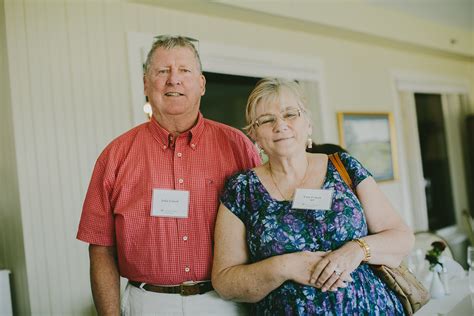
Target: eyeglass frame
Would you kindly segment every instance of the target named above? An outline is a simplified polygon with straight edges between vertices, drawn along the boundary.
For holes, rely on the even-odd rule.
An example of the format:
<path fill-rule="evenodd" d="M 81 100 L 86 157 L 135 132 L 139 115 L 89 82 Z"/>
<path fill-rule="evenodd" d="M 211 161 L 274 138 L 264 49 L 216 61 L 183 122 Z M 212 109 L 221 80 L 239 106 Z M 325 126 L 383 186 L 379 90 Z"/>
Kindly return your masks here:
<path fill-rule="evenodd" d="M 194 38 L 180 35 L 174 35 L 162 34 L 164 35 L 160 35 L 154 36 L 154 42 L 165 40 L 173 38 L 182 38 L 186 40 L 191 44 L 193 45 L 199 55 L 199 44 L 200 44 L 199 40 Z M 197 43 L 197 47 L 193 44 L 196 43 Z"/>
<path fill-rule="evenodd" d="M 278 116 L 282 121 L 287 122 L 288 122 L 283 116 L 282 114 L 290 111 L 295 110 L 297 111 L 297 116 L 291 119 L 290 120 L 290 121 L 299 117 L 301 117 L 303 111 L 302 109 L 298 107 L 299 108 L 291 108 L 280 112 L 280 116 L 279 114 Z M 278 121 L 277 116 L 277 115 L 273 114 L 263 114 L 258 118 L 254 120 L 253 125 L 257 127 L 256 128 L 263 126 L 265 126 L 260 123 L 259 124 L 259 119 L 263 116 L 272 116 L 276 119 L 275 120 L 270 126 L 273 128 L 277 122 Z"/>
<path fill-rule="evenodd" d="M 164 40 L 174 38 L 178 38 L 180 37 L 191 42 L 195 42 L 199 43 L 199 40 L 191 37 L 179 35 L 175 35 L 164 34 L 160 35 L 154 36 L 155 41 L 162 40 Z"/>

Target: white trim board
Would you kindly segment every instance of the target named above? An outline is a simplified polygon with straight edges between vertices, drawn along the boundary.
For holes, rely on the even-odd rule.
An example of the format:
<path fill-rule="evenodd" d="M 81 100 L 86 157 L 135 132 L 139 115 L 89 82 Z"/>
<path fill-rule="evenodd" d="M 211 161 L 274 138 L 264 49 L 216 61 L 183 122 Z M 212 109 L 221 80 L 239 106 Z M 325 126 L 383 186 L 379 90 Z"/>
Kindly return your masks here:
<path fill-rule="evenodd" d="M 422 73 L 418 72 L 402 71 L 391 71 L 392 78 L 398 91 L 404 91 L 416 93 L 424 93 L 445 94 L 450 93 L 465 94 L 469 94 L 469 80 L 462 78 L 457 78 L 432 74 Z"/>
<path fill-rule="evenodd" d="M 465 95 L 469 97 L 469 88 L 468 81 L 462 78 L 456 78 L 423 73 L 396 70 L 391 72 L 391 75 L 395 93 L 395 103 L 396 123 L 400 141 L 399 146 L 399 161 L 405 161 L 405 163 L 400 165 L 400 172 L 404 175 L 402 183 L 404 188 L 403 192 L 406 201 L 405 205 L 411 210 L 412 223 L 414 228 L 419 231 L 428 229 L 428 217 L 423 187 L 424 182 L 422 168 L 420 147 L 418 137 L 411 137 L 418 134 L 418 129 L 416 119 L 416 113 L 414 109 L 414 93 L 425 93 L 440 94 L 443 99 L 443 110 L 444 120 L 448 119 L 446 112 L 446 95 Z M 454 203 L 457 208 L 462 204 L 461 198 L 457 197 L 453 192 Z M 455 209 L 456 224 L 454 226 L 460 227 L 460 216 Z M 449 154 L 451 155 L 459 150 L 450 150 Z M 450 165 L 450 172 L 453 176 L 453 166 Z M 412 170 L 408 170 L 410 165 Z M 446 130 L 447 135 L 450 132 Z M 408 188 L 412 188 L 411 192 Z"/>

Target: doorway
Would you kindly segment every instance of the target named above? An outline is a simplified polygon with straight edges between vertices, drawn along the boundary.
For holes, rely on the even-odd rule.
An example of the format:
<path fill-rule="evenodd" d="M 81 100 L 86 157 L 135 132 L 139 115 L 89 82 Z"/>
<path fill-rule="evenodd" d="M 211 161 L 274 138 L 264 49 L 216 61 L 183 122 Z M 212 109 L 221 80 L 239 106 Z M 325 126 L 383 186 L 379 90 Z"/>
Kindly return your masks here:
<path fill-rule="evenodd" d="M 455 224 L 455 209 L 452 188 L 452 181 L 449 166 L 449 160 L 446 131 L 443 113 L 442 98 L 441 94 L 435 94 L 415 93 L 415 104 L 419 139 L 426 198 L 426 204 L 428 216 L 428 226 L 429 230 L 437 230 Z"/>
<path fill-rule="evenodd" d="M 246 125 L 245 112 L 247 99 L 250 93 L 260 78 L 254 77 L 234 75 L 209 72 L 203 72 L 206 79 L 206 92 L 201 101 L 200 110 L 204 117 L 216 121 L 232 126 L 241 130 Z"/>

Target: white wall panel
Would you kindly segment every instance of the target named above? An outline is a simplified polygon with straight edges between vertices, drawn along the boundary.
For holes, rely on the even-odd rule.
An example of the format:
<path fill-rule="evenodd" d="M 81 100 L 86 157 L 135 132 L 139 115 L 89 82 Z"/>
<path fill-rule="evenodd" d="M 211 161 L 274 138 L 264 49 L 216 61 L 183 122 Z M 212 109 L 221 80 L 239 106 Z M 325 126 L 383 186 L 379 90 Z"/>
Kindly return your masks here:
<path fill-rule="evenodd" d="M 89 281 L 87 276 L 88 266 L 87 248 L 81 243 L 74 240 L 79 220 L 82 202 L 88 183 L 88 179 L 86 175 L 91 173 L 97 152 L 102 143 L 96 144 L 102 139 L 97 135 L 95 123 L 95 114 L 103 116 L 100 107 L 91 95 L 91 84 L 90 77 L 96 72 L 89 64 L 90 52 L 88 41 L 86 12 L 85 2 L 77 2 L 65 4 L 66 23 L 64 32 L 67 39 L 67 54 L 63 57 L 62 62 L 66 67 L 67 71 L 64 75 L 65 84 L 64 108 L 63 113 L 65 121 L 63 128 L 67 131 L 69 141 L 64 148 L 68 159 L 63 165 L 65 186 L 69 186 L 68 195 L 65 201 L 64 210 L 68 216 L 68 220 L 66 224 L 68 236 L 70 242 L 68 255 L 71 259 L 70 275 L 71 283 L 78 286 L 70 287 L 71 295 L 75 300 L 70 309 L 77 313 L 87 314 L 91 309 L 91 293 L 83 290 L 89 288 Z"/>
<path fill-rule="evenodd" d="M 25 154 L 29 156 L 28 169 L 32 171 L 28 173 L 28 178 L 20 177 L 20 189 L 21 193 L 24 184 L 29 186 L 30 195 L 23 198 L 29 198 L 30 208 L 23 208 L 23 216 L 31 221 L 32 231 L 25 231 L 25 241 L 28 240 L 36 251 L 26 255 L 29 281 L 38 291 L 31 291 L 32 310 L 44 314 L 52 314 L 51 296 L 57 293 L 58 287 L 52 287 L 41 288 L 41 284 L 56 283 L 58 274 L 53 274 L 57 269 L 57 265 L 54 260 L 58 252 L 56 248 L 57 241 L 54 236 L 52 223 L 56 221 L 52 208 L 50 177 L 51 167 L 48 160 L 49 151 L 51 147 L 47 136 L 48 130 L 54 126 L 54 119 L 49 109 L 50 105 L 47 99 L 46 94 L 50 88 L 48 84 L 50 80 L 50 61 L 46 51 L 45 40 L 46 39 L 44 25 L 46 21 L 41 11 L 41 3 L 37 1 L 23 6 L 25 26 L 25 46 L 26 68 L 22 79 L 24 83 L 23 87 L 27 92 L 22 112 L 18 112 L 14 105 L 15 118 L 27 118 L 22 127 L 26 136 L 22 141 L 28 146 Z M 57 305 L 62 303 L 57 301 Z M 16 125 L 21 122 L 15 122 Z"/>
<path fill-rule="evenodd" d="M 12 92 L 15 96 L 14 107 L 14 121 L 18 142 L 19 170 L 21 198 L 25 201 L 22 210 L 25 241 L 27 250 L 26 261 L 31 292 L 31 309 L 34 314 L 44 314 L 67 315 L 75 313 L 90 313 L 91 299 L 87 274 L 88 262 L 86 245 L 75 240 L 82 202 L 95 159 L 107 142 L 130 127 L 128 87 L 126 68 L 119 66 L 124 64 L 126 51 L 124 45 L 125 33 L 120 27 L 122 3 L 107 6 L 114 12 L 108 26 L 111 36 L 106 35 L 105 3 L 94 1 L 83 2 L 77 1 L 16 1 L 8 3 L 10 51 L 13 57 L 10 64 L 16 74 L 10 78 L 13 83 Z"/>
<path fill-rule="evenodd" d="M 13 124 L 16 154 L 20 204 L 22 209 L 29 209 L 33 201 L 34 197 L 32 193 L 32 184 L 28 182 L 29 175 L 35 175 L 33 156 L 34 158 L 33 147 L 24 139 L 28 134 L 27 130 L 32 121 L 30 114 L 26 111 L 26 105 L 30 100 L 29 81 L 28 76 L 26 46 L 25 14 L 23 4 L 19 2 L 5 1 L 5 12 L 7 43 L 7 50 L 9 67 L 11 103 L 13 119 Z M 29 269 L 26 263 L 28 259 L 26 254 L 33 254 L 40 249 L 33 248 L 32 240 L 24 235 L 24 243 L 25 259 L 22 265 L 26 270 L 30 295 L 31 299 L 34 300 L 35 293 L 38 291 L 37 282 L 30 282 L 36 274 Z M 27 218 L 25 214 L 21 211 L 22 225 L 22 229 L 25 234 L 32 234 L 34 219 Z M 23 291 L 15 287 L 12 293 L 19 295 L 23 298 L 27 297 L 27 292 Z M 14 309 L 21 310 L 23 307 L 20 302 L 14 305 Z M 39 263 L 33 267 L 34 271 L 42 263 Z M 26 307 L 27 309 L 32 302 L 27 302 Z"/>

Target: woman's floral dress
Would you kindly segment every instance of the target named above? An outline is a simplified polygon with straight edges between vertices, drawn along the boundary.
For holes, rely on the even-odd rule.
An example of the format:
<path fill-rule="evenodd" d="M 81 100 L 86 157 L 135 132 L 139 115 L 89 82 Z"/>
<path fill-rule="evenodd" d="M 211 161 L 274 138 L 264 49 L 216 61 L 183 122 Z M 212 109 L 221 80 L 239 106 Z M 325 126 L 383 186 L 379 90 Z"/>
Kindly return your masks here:
<path fill-rule="evenodd" d="M 272 256 L 299 251 L 325 251 L 337 249 L 350 240 L 368 235 L 367 225 L 362 207 L 357 198 L 341 178 L 333 165 L 329 160 L 326 177 L 321 189 L 334 189 L 331 210 L 300 210 L 291 208 L 291 201 L 277 201 L 270 196 L 254 171 L 250 170 L 236 174 L 228 180 L 221 198 L 222 203 L 242 221 L 246 228 L 246 237 L 248 245 L 250 262 L 256 262 Z M 367 264 L 361 264 L 351 275 L 354 281 L 335 292 L 322 292 L 318 289 L 289 281 L 284 283 L 259 302 L 252 305 L 252 314 L 265 315 L 404 315 L 403 308 L 395 294 L 374 274 Z M 353 181 L 355 187 L 371 174 L 355 159 L 344 152 L 340 157 Z"/>

